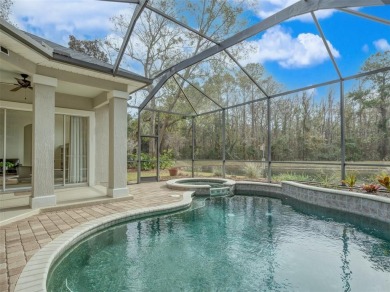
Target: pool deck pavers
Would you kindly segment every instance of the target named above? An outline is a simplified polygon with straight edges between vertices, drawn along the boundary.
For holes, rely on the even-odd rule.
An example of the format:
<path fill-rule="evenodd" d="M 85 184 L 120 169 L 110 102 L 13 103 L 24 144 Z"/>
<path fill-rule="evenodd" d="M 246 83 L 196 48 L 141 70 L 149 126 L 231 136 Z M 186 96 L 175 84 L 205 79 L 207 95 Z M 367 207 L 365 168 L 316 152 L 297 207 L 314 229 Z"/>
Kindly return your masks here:
<path fill-rule="evenodd" d="M 165 186 L 165 182 L 159 182 L 157 183 L 148 183 L 129 186 L 130 194 L 133 194 L 133 199 L 107 203 L 100 203 L 83 207 L 72 206 L 64 209 L 48 211 L 44 211 L 38 215 L 34 215 L 0 227 L 0 291 L 6 291 L 13 292 L 17 281 L 23 269 L 32 256 L 47 244 L 63 233 L 86 222 L 112 214 L 148 207 L 153 207 L 181 201 L 183 192 L 169 189 Z"/>

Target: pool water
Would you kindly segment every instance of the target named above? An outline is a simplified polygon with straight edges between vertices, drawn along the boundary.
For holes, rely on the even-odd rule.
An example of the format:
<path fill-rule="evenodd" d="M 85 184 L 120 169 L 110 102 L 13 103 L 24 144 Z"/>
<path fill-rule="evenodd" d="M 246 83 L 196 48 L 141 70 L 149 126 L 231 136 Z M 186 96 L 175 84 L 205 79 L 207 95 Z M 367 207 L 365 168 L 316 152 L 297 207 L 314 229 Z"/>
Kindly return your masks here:
<path fill-rule="evenodd" d="M 235 196 L 233 197 L 219 197 L 195 202 L 196 208 L 170 215 L 114 226 L 83 241 L 60 259 L 49 275 L 48 291 L 356 291 L 389 291 L 390 283 L 390 240 L 383 237 L 380 230 L 359 227 L 350 223 L 348 219 L 336 221 L 330 217 L 303 213 L 284 203 L 280 200 L 263 197 Z"/>

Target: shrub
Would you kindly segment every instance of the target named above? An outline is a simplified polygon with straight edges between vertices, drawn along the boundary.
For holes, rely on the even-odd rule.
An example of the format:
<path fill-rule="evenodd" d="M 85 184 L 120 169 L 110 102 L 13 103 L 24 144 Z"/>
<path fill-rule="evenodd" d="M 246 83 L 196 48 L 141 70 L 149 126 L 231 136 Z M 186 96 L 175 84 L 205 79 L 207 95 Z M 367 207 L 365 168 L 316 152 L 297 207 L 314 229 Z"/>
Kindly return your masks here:
<path fill-rule="evenodd" d="M 218 177 L 222 177 L 223 176 L 222 171 L 223 170 L 219 167 L 215 167 L 213 171 L 214 176 Z"/>
<path fill-rule="evenodd" d="M 335 173 L 331 172 L 332 173 L 326 173 L 328 172 L 321 171 L 321 173 L 317 175 L 316 180 L 317 181 L 324 187 L 327 188 L 331 187 L 339 183 L 339 179 Z"/>
<path fill-rule="evenodd" d="M 312 181 L 312 180 L 309 176 L 304 174 L 288 173 L 282 173 L 272 177 L 272 180 L 277 182 L 284 181 Z"/>
<path fill-rule="evenodd" d="M 167 149 L 169 150 L 164 150 L 160 156 L 160 168 L 163 169 L 171 168 L 174 164 L 174 157 L 172 149 Z"/>
<path fill-rule="evenodd" d="M 152 161 L 156 159 L 155 158 L 150 156 L 150 155 L 145 153 L 141 153 L 141 170 L 142 170 L 146 171 L 151 170 L 155 168 L 155 163 Z"/>
<path fill-rule="evenodd" d="M 162 169 L 166 169 L 172 167 L 174 164 L 174 158 L 173 154 L 172 149 L 169 149 L 169 150 L 162 151 L 164 152 L 160 155 L 160 168 Z M 156 157 L 154 157 L 146 153 L 141 153 L 141 170 L 146 171 L 150 170 L 155 169 L 156 165 Z M 132 165 L 132 162 L 136 162 L 137 160 L 137 154 L 132 154 L 128 155 L 128 165 Z"/>
<path fill-rule="evenodd" d="M 257 163 L 245 163 L 244 172 L 245 170 L 245 176 L 252 179 L 260 176 L 261 172 L 261 171 Z"/>
<path fill-rule="evenodd" d="M 150 170 L 155 168 L 155 158 L 150 156 L 150 155 L 145 153 L 141 153 L 141 170 L 146 171 Z M 129 162 L 135 161 L 136 163 L 137 159 L 137 154 L 130 154 L 132 155 L 128 155 L 128 165 L 130 164 Z"/>
<path fill-rule="evenodd" d="M 367 184 L 363 184 L 362 187 L 362 189 L 368 193 L 376 193 L 380 187 L 379 185 L 371 184 L 365 185 Z"/>

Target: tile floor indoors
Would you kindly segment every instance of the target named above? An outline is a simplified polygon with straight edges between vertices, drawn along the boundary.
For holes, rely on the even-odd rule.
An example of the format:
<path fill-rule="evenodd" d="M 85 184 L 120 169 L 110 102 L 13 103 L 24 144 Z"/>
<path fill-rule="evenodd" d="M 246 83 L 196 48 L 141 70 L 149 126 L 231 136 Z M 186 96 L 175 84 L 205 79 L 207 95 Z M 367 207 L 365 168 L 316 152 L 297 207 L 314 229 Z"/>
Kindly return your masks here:
<path fill-rule="evenodd" d="M 26 218 L 1 226 L 0 227 L 0 291 L 14 291 L 15 285 L 24 267 L 29 259 L 44 246 L 63 233 L 85 222 L 101 217 L 115 213 L 146 207 L 162 205 L 182 200 L 182 191 L 174 191 L 166 188 L 164 181 L 157 183 L 147 183 L 129 186 L 130 192 L 133 196 L 133 199 L 114 201 L 116 200 L 99 201 L 95 204 L 90 201 L 88 206 L 79 206 L 75 205 L 69 206 L 63 205 L 57 210 L 44 211 L 36 215 L 32 215 Z M 84 189 L 76 189 L 71 192 L 83 192 Z M 86 187 L 84 191 L 88 191 Z"/>

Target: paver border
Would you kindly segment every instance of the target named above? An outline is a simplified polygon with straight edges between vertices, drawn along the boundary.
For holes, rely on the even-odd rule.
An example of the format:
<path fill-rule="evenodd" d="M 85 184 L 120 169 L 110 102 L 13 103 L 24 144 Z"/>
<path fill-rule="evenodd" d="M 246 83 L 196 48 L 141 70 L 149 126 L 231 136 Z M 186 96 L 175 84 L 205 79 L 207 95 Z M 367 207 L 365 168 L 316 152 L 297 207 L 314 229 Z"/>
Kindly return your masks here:
<path fill-rule="evenodd" d="M 123 212 L 102 217 L 80 225 L 64 233 L 45 246 L 28 261 L 21 274 L 15 286 L 15 292 L 42 292 L 46 291 L 47 279 L 50 269 L 57 259 L 71 247 L 90 235 L 113 225 L 121 223 L 130 220 L 135 220 L 143 218 L 183 210 L 191 206 L 193 192 L 189 191 L 184 193 L 181 201 L 154 207 L 149 207 Z"/>

